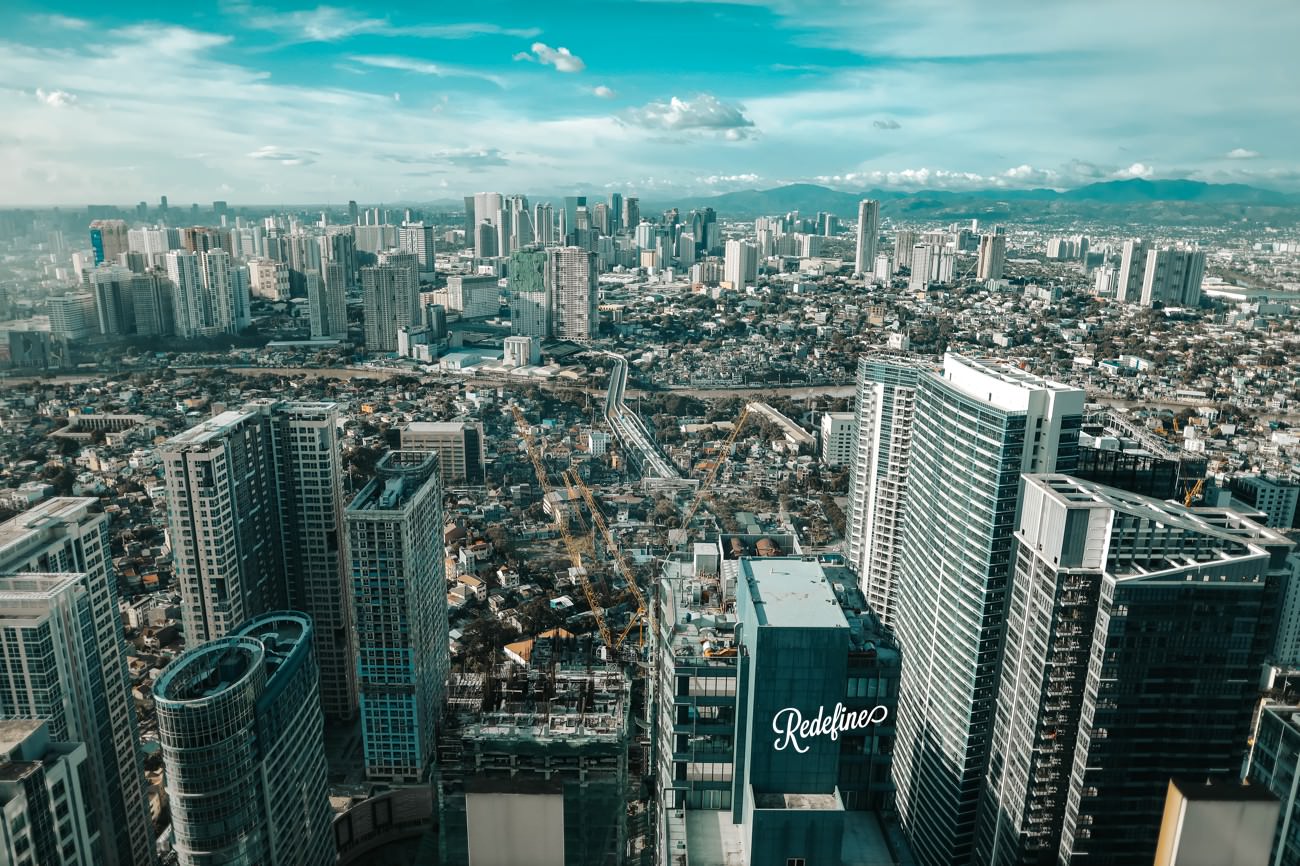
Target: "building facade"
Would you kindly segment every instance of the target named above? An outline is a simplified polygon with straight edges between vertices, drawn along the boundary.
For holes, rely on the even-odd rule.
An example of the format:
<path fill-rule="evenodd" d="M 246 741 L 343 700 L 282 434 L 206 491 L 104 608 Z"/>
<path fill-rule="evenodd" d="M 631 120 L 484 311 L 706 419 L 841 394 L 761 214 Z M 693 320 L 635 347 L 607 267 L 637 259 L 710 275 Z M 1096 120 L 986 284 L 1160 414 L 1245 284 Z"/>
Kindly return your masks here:
<path fill-rule="evenodd" d="M 396 450 L 381 458 L 374 478 L 345 509 L 349 571 L 357 644 L 356 667 L 367 779 L 412 784 L 425 780 L 435 756 L 437 719 L 442 707 L 449 664 L 449 646 L 443 541 L 442 494 L 436 453 Z"/>
<path fill-rule="evenodd" d="M 95 511 L 99 502 L 90 498 L 59 497 L 46 501 L 0 525 L 0 575 L 9 575 L 0 580 L 0 630 L 4 635 L 5 666 L 0 681 L 6 688 L 0 700 L 0 715 L 46 719 L 52 739 L 86 743 L 92 788 L 86 796 L 90 827 L 102 835 L 95 862 L 122 866 L 154 862 L 153 838 L 145 803 L 134 708 L 132 704 L 115 576 L 112 569 L 107 514 Z"/>
<path fill-rule="evenodd" d="M 599 328 L 597 275 L 595 254 L 579 247 L 550 248 L 547 252 L 547 284 L 551 300 L 552 332 L 556 339 L 586 342 L 596 337 Z"/>
<path fill-rule="evenodd" d="M 310 618 L 298 612 L 273 612 L 252 619 L 224 637 L 195 646 L 170 663 L 153 690 L 176 850 L 180 866 L 202 866 L 219 863 L 235 866 L 280 863 L 327 866 L 336 860 L 327 787 L 327 769 Z"/>
<path fill-rule="evenodd" d="M 439 475 L 444 488 L 483 485 L 485 477 L 485 443 L 482 422 L 422 422 L 414 421 L 402 426 L 400 434 L 401 448 L 405 450 L 433 452 L 438 455 Z"/>
<path fill-rule="evenodd" d="M 997 864 L 1078 863 L 1149 864 L 1154 856 L 1170 777 L 1235 781 L 1240 775 L 1258 692 L 1258 675 L 1271 649 L 1276 605 L 1291 541 L 1247 518 L 1223 509 L 1192 509 L 1061 475 L 1026 475 L 1007 620 L 1006 652 L 993 727 L 991 756 L 974 862 Z M 1195 701 L 1169 700 L 1168 695 L 1195 695 Z"/>
<path fill-rule="evenodd" d="M 854 274 L 860 276 L 871 275 L 876 255 L 879 236 L 879 201 L 864 198 L 859 204 L 857 219 L 857 230 Z"/>
<path fill-rule="evenodd" d="M 59 742 L 51 739 L 48 723 L 37 719 L 11 719 L 0 721 L 0 833 L 0 861 L 9 864 L 60 864 L 64 866 L 92 866 L 95 862 L 94 837 L 98 836 L 98 827 L 92 832 L 87 819 L 90 809 L 85 796 L 94 789 L 90 780 L 86 745 L 79 742 Z"/>
<path fill-rule="evenodd" d="M 1008 593 L 1012 572 L 1021 472 L 1072 470 L 1077 462 L 1077 440 L 1084 409 L 1084 391 L 1039 378 L 1009 365 L 947 354 L 941 372 L 918 377 L 909 463 L 896 627 L 907 659 L 900 692 L 896 773 L 898 810 L 919 865 L 935 866 L 968 860 L 973 849 L 977 809 L 988 759 Z"/>

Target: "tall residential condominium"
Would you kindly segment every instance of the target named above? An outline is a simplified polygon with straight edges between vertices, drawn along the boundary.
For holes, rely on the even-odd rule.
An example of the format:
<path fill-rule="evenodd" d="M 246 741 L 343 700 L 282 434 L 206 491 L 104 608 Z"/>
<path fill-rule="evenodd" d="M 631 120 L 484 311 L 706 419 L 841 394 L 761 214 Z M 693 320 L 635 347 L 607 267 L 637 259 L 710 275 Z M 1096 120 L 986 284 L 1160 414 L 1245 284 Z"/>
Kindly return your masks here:
<path fill-rule="evenodd" d="M 357 644 L 356 662 L 366 777 L 371 780 L 415 783 L 426 779 L 435 757 L 437 719 L 442 709 L 449 666 L 449 646 L 443 539 L 442 494 L 436 453 L 392 451 L 379 460 L 375 476 L 346 508 L 347 552 Z"/>
<path fill-rule="evenodd" d="M 854 274 L 860 276 L 871 275 L 876 255 L 880 225 L 879 209 L 881 204 L 875 200 L 865 199 L 859 202 Z"/>
<path fill-rule="evenodd" d="M 165 259 L 167 273 L 173 287 L 173 308 L 176 335 L 185 339 L 216 336 L 235 330 L 235 304 L 231 280 L 229 254 L 218 248 L 210 252 L 198 253 L 186 250 L 174 250 L 167 253 Z"/>
<path fill-rule="evenodd" d="M 88 292 L 78 292 L 52 297 L 47 300 L 51 334 L 55 337 L 67 341 L 81 340 L 91 336 L 98 331 L 98 322 L 94 295 Z"/>
<path fill-rule="evenodd" d="M 996 864 L 1054 863 L 1141 866 L 1153 863 L 1170 777 L 1235 782 L 1240 776 L 1258 696 L 1259 673 L 1270 651 L 1278 595 L 1286 579 L 1285 560 L 1293 542 L 1251 519 L 1222 508 L 1189 508 L 1062 475 L 1026 475 L 1007 618 L 1006 646 L 974 862 Z"/>
<path fill-rule="evenodd" d="M 903 525 L 917 388 L 920 375 L 934 367 L 907 356 L 885 356 L 861 359 L 858 365 L 853 436 L 849 464 L 851 468 L 844 551 L 859 580 L 867 601 L 888 627 L 896 626 Z"/>
<path fill-rule="evenodd" d="M 910 273 L 909 290 L 915 293 L 925 292 L 931 283 L 950 283 L 953 277 L 954 267 L 954 250 L 943 243 L 927 242 L 920 242 L 913 247 L 910 262 Z"/>
<path fill-rule="evenodd" d="M 324 262 L 321 274 L 308 273 L 307 292 L 310 331 L 312 339 L 332 338 L 341 339 L 347 336 L 346 286 L 347 282 L 345 266 L 338 262 Z"/>
<path fill-rule="evenodd" d="M 912 265 L 912 258 L 917 236 L 915 231 L 909 230 L 898 230 L 895 235 L 894 264 L 895 270 L 906 268 L 910 269 Z"/>
<path fill-rule="evenodd" d="M 97 512 L 98 501 L 91 498 L 53 498 L 0 524 L 0 591 L 0 660 L 0 717 L 45 719 L 53 740 L 84 742 L 87 748 L 90 785 L 86 792 L 90 830 L 99 837 L 94 862 L 127 866 L 154 861 L 153 837 L 145 804 L 134 707 L 131 696 L 115 577 L 112 571 L 107 514 Z"/>
<path fill-rule="evenodd" d="M 1300 786 L 1295 782 L 1300 776 L 1300 707 L 1290 703 L 1270 703 L 1261 707 L 1253 740 L 1246 777 L 1251 784 L 1269 790 L 1280 802 L 1280 815 L 1272 841 L 1273 856 L 1269 866 L 1283 866 L 1300 862 Z"/>
<path fill-rule="evenodd" d="M 977 263 L 977 279 L 982 280 L 999 280 L 1003 278 L 1005 270 L 1006 246 L 1006 235 L 1000 232 L 980 235 Z"/>
<path fill-rule="evenodd" d="M 538 202 L 534 207 L 533 224 L 535 241 L 540 244 L 550 244 L 555 242 L 555 223 L 553 207 L 551 204 Z"/>
<path fill-rule="evenodd" d="M 116 262 L 119 254 L 129 249 L 127 223 L 120 219 L 109 219 L 105 220 L 95 220 L 90 223 L 90 240 L 96 265 Z"/>
<path fill-rule="evenodd" d="M 563 340 L 590 341 L 598 334 L 598 297 L 596 257 L 594 253 L 579 247 L 563 247 L 548 250 L 546 280 L 551 298 L 553 337 Z"/>
<path fill-rule="evenodd" d="M 417 328 L 420 323 L 420 300 L 418 274 L 413 261 L 401 260 L 360 269 L 363 299 L 365 348 L 370 352 L 396 352 L 398 337 L 399 328 Z"/>
<path fill-rule="evenodd" d="M 51 737 L 48 723 L 38 719 L 8 719 L 0 721 L 0 820 L 4 820 L 4 829 L 0 834 L 0 864 L 95 864 L 94 842 L 100 828 L 88 824 L 90 805 L 86 797 L 92 789 L 86 744 L 78 742 L 59 742 Z"/>
<path fill-rule="evenodd" d="M 1141 291 L 1140 304 L 1148 307 L 1158 303 L 1167 306 L 1195 307 L 1199 304 L 1206 260 L 1204 251 L 1167 248 L 1147 251 Z"/>
<path fill-rule="evenodd" d="M 1139 239 L 1131 239 L 1123 243 L 1121 262 L 1117 279 L 1115 295 L 1118 300 L 1128 303 L 1138 303 L 1141 299 L 1147 255 L 1151 248 L 1150 243 Z"/>
<path fill-rule="evenodd" d="M 473 197 L 473 230 L 466 239 L 466 243 L 474 247 L 476 257 L 481 258 L 497 254 L 495 246 L 496 238 L 495 230 L 500 220 L 503 203 L 503 196 L 499 193 L 476 193 Z M 492 232 L 493 246 L 491 250 L 485 249 L 480 242 L 481 235 L 478 230 L 485 222 L 492 226 L 494 231 Z M 466 201 L 468 206 L 470 200 L 467 196 Z"/>
<path fill-rule="evenodd" d="M 623 227 L 623 205 L 624 197 L 622 193 L 615 192 L 608 195 L 608 207 L 609 234 L 614 235 L 620 234 Z"/>
<path fill-rule="evenodd" d="M 723 283 L 732 290 L 743 291 L 746 285 L 752 284 L 757 278 L 757 248 L 751 243 L 740 240 L 728 240 L 725 246 Z"/>
<path fill-rule="evenodd" d="M 507 273 L 511 331 L 512 336 L 548 337 L 551 331 L 550 298 L 546 283 L 548 254 L 543 248 L 515 249 L 511 254 Z"/>
<path fill-rule="evenodd" d="M 343 473 L 338 404 L 330 402 L 264 402 L 252 405 L 269 425 L 276 478 L 279 540 L 284 565 L 285 591 L 289 607 L 311 616 L 316 661 L 320 670 L 320 701 L 326 716 L 334 720 L 354 718 L 356 705 L 355 652 L 343 565 Z"/>
<path fill-rule="evenodd" d="M 440 479 L 444 488 L 483 485 L 485 478 L 485 440 L 482 422 L 431 422 L 411 421 L 400 429 L 400 445 L 403 450 L 430 451 L 438 453 Z"/>
<path fill-rule="evenodd" d="M 329 805 L 322 715 L 318 698 L 310 618 L 298 612 L 271 612 L 241 625 L 229 635 L 192 647 L 168 666 L 154 688 L 154 703 L 179 866 L 205 866 L 216 863 L 252 866 L 275 863 L 327 866 L 336 860 Z"/>
<path fill-rule="evenodd" d="M 420 222 L 403 224 L 399 229 L 399 250 L 416 256 L 419 278 L 426 281 L 432 281 L 435 275 L 436 247 L 433 225 Z"/>
<path fill-rule="evenodd" d="M 95 306 L 99 333 L 103 335 L 120 336 L 135 334 L 134 296 L 133 283 L 137 276 L 128 268 L 121 265 L 112 264 L 100 266 L 88 273 L 90 287 L 95 298 Z"/>
<path fill-rule="evenodd" d="M 289 607 L 306 612 L 314 622 L 315 657 L 321 669 L 321 704 L 329 718 L 344 719 L 354 716 L 356 702 L 354 656 L 343 569 L 341 459 L 337 404 L 325 402 L 260 401 L 215 417 L 167 441 L 160 449 L 166 481 L 170 535 L 182 602 L 182 621 L 190 645 L 224 636 L 236 625 L 263 612 Z"/>
<path fill-rule="evenodd" d="M 1010 365 L 947 354 L 941 372 L 920 375 L 915 396 L 896 622 L 905 657 L 900 696 L 895 771 L 898 811 L 919 865 L 926 866 L 964 862 L 971 856 L 981 787 L 987 768 L 1009 584 L 1011 579 L 1022 472 L 1070 471 L 1075 467 L 1084 405 L 1084 391 L 1037 377 Z"/>
<path fill-rule="evenodd" d="M 169 532 L 177 583 L 181 595 L 182 623 L 187 643 L 193 646 L 219 637 L 256 614 L 285 607 L 284 565 L 278 530 L 277 480 L 268 425 L 257 411 L 228 410 L 169 439 L 158 449 L 165 476 Z"/>

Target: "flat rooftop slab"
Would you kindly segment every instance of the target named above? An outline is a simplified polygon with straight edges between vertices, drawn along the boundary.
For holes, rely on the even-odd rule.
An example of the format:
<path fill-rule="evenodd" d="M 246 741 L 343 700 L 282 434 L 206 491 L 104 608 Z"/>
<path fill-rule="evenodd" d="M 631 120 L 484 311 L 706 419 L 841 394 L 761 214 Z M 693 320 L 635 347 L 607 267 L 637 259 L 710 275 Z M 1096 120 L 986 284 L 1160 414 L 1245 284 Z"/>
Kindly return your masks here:
<path fill-rule="evenodd" d="M 685 812 L 687 848 L 690 866 L 748 866 L 742 839 L 743 826 L 732 824 L 730 810 L 689 810 Z M 886 843 L 884 832 L 875 813 L 859 811 L 844 812 L 845 823 L 840 862 L 843 866 L 902 866 L 892 856 Z"/>
<path fill-rule="evenodd" d="M 839 605 L 830 582 L 818 562 L 792 558 L 756 558 L 741 560 L 741 576 L 748 581 L 761 627 L 765 625 L 787 628 L 848 628 L 848 623 Z"/>

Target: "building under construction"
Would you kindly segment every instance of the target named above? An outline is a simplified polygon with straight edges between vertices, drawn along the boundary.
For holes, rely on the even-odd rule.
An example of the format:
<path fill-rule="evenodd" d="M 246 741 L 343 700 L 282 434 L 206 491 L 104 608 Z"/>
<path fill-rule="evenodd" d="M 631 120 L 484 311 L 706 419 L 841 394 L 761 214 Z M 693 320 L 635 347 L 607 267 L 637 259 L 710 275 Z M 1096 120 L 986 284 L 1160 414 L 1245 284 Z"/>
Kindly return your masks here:
<path fill-rule="evenodd" d="M 548 866 L 621 866 L 639 857 L 639 780 L 628 754 L 637 750 L 633 736 L 631 681 L 622 670 L 560 660 L 561 651 L 540 639 L 528 667 L 507 665 L 490 674 L 454 673 L 449 684 L 447 716 L 439 740 L 436 793 L 440 824 L 441 863 L 485 863 Z"/>

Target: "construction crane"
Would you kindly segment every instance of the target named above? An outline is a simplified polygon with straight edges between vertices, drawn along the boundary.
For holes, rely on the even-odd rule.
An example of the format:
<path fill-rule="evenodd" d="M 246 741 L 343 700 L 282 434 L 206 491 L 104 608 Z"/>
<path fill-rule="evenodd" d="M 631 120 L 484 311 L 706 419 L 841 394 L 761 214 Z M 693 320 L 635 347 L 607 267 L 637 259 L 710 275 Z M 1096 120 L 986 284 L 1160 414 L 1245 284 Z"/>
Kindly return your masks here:
<path fill-rule="evenodd" d="M 716 480 L 722 465 L 735 443 L 750 414 L 749 404 L 746 404 L 735 422 L 731 431 L 704 479 L 699 487 L 695 498 L 680 524 L 683 531 L 687 530 L 691 521 L 706 497 L 712 494 L 712 487 Z"/>
<path fill-rule="evenodd" d="M 587 574 L 587 570 L 583 563 L 584 548 L 570 531 L 564 505 L 554 496 L 556 523 L 569 554 L 570 559 L 605 646 L 612 652 L 616 649 L 616 644 L 604 616 L 604 610 L 598 600 Z M 547 480 L 547 474 L 539 452 L 532 438 L 531 429 L 518 406 L 512 405 L 511 410 L 533 467 L 544 497 L 549 497 L 555 492 Z"/>
<path fill-rule="evenodd" d="M 650 612 L 644 596 L 614 537 L 592 492 L 573 470 L 567 470 L 565 478 L 571 489 L 575 488 L 587 505 L 592 517 L 592 522 L 601 534 L 610 553 L 635 600 L 637 608 L 625 627 L 616 640 L 614 649 L 619 649 L 626 640 L 631 631 L 638 623 L 649 620 Z M 637 646 L 644 646 L 644 632 L 641 632 Z"/>
<path fill-rule="evenodd" d="M 1204 487 L 1205 479 L 1201 478 L 1196 483 L 1186 494 L 1183 501 L 1184 507 L 1190 507 L 1192 502 L 1200 495 Z"/>

